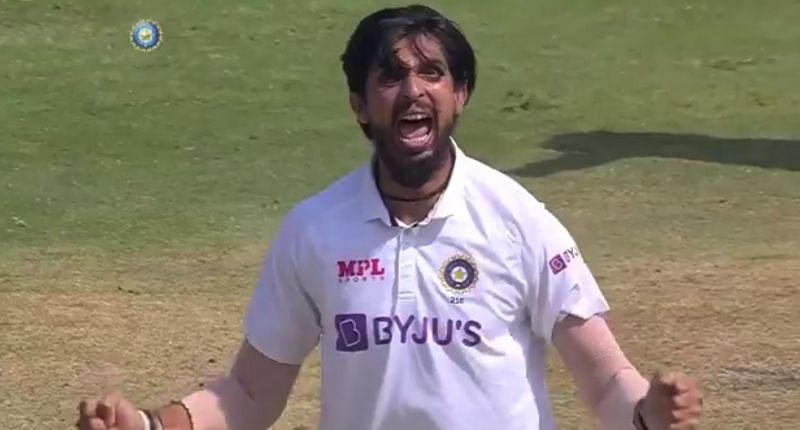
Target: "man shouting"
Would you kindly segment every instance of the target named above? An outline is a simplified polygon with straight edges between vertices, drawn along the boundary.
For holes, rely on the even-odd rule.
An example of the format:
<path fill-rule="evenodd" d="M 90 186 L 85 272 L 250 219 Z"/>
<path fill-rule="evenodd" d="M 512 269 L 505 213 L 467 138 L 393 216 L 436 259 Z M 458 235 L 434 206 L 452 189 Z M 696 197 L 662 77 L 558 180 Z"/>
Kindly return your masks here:
<path fill-rule="evenodd" d="M 302 363 L 318 344 L 322 352 L 321 430 L 550 430 L 556 428 L 546 386 L 546 347 L 552 343 L 569 370 L 583 399 L 601 427 L 608 430 L 643 429 L 696 429 L 701 409 L 700 391 L 692 380 L 679 373 L 658 374 L 649 382 L 628 362 L 603 318 L 609 306 L 568 230 L 535 198 L 514 180 L 465 154 L 453 137 L 457 122 L 476 86 L 476 59 L 469 42 L 453 22 L 424 5 L 379 10 L 360 21 L 341 56 L 356 120 L 374 147 L 374 157 L 288 213 L 271 245 L 245 317 L 244 341 L 229 374 L 205 388 L 154 410 L 139 409 L 116 394 L 81 402 L 78 426 L 84 430 L 262 430 L 277 422 Z"/>

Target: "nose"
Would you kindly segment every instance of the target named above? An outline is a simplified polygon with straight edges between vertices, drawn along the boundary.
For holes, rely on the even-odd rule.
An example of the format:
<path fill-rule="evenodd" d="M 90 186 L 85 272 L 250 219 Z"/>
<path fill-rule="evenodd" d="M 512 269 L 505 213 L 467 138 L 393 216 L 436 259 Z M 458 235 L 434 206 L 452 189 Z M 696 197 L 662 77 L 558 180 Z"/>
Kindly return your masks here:
<path fill-rule="evenodd" d="M 406 98 L 411 99 L 417 99 L 423 96 L 424 92 L 424 81 L 420 78 L 414 73 L 407 73 L 402 83 L 401 90 L 401 95 Z"/>

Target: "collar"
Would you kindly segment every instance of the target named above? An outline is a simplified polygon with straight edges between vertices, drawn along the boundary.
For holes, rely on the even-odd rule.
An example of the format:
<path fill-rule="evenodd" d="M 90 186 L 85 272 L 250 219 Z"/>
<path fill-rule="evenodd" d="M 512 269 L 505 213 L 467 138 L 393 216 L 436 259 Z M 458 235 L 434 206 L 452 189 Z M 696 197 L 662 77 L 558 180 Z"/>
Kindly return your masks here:
<path fill-rule="evenodd" d="M 429 216 L 418 224 L 424 225 L 432 220 L 445 219 L 466 212 L 466 200 L 464 195 L 465 183 L 465 173 L 467 158 L 466 154 L 460 149 L 455 140 L 451 136 L 450 140 L 454 151 L 454 164 L 450 179 L 445 190 Z M 389 212 L 377 188 L 372 161 L 363 166 L 360 173 L 362 186 L 361 192 L 363 221 L 367 222 L 379 219 L 389 226 L 393 225 Z"/>

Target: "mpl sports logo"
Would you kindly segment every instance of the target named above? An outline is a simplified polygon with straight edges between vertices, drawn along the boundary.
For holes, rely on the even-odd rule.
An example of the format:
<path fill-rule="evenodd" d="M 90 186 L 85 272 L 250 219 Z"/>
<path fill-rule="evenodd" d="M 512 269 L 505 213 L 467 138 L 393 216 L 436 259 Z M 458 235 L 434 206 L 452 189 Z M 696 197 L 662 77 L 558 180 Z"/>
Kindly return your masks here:
<path fill-rule="evenodd" d="M 479 322 L 472 320 L 465 321 L 432 317 L 420 317 L 413 315 L 403 317 L 396 315 L 388 316 L 377 316 L 370 319 L 366 314 L 336 314 L 334 322 L 337 333 L 336 350 L 344 352 L 355 352 L 368 350 L 370 346 L 377 347 L 388 345 L 392 343 L 423 345 L 432 342 L 443 347 L 458 342 L 468 347 L 474 347 L 482 341 L 479 331 L 482 327 Z"/>
<path fill-rule="evenodd" d="M 550 260 L 548 264 L 550 268 L 554 275 L 555 275 L 565 270 L 570 262 L 578 258 L 580 254 L 576 246 L 572 246 L 563 252 L 555 256 Z"/>
<path fill-rule="evenodd" d="M 373 259 L 337 261 L 339 282 L 341 283 L 360 282 L 365 282 L 369 280 L 385 280 L 385 268 L 382 267 L 380 259 L 376 258 L 371 258 Z"/>

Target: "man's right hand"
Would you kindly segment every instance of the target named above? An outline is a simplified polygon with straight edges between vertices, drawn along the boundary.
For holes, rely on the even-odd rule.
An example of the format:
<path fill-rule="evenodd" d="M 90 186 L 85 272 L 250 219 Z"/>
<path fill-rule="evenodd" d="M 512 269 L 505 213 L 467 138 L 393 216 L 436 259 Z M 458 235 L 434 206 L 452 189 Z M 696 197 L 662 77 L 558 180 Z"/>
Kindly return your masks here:
<path fill-rule="evenodd" d="M 99 398 L 83 400 L 79 406 L 79 418 L 76 425 L 79 430 L 144 430 L 145 426 L 142 417 L 134 405 L 125 399 L 118 393 L 112 393 Z"/>

